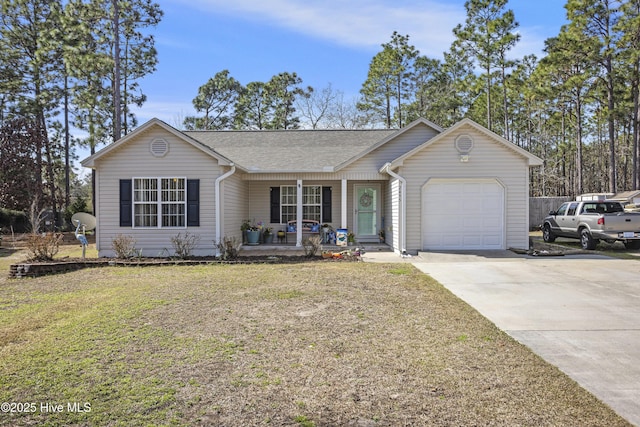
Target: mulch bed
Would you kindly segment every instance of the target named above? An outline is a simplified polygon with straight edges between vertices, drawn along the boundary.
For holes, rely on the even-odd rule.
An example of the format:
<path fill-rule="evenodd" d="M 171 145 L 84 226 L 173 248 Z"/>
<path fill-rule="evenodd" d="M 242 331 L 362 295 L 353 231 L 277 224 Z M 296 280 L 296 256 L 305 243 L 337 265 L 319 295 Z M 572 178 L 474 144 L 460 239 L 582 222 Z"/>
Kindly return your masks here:
<path fill-rule="evenodd" d="M 28 261 L 11 265 L 9 274 L 9 278 L 38 277 L 53 274 L 59 274 L 86 268 L 105 267 L 109 266 L 128 267 L 169 266 L 186 266 L 216 264 L 287 264 L 313 262 L 325 262 L 358 261 L 358 257 L 326 258 L 319 256 L 310 257 L 302 255 L 280 255 L 276 256 L 270 255 L 253 255 L 251 256 L 240 256 L 232 260 L 224 260 L 214 257 L 193 257 L 186 259 L 162 258 L 138 258 L 126 259 L 104 258 L 94 259 L 72 258 L 66 258 L 50 261 Z"/>
<path fill-rule="evenodd" d="M 232 260 L 224 260 L 214 257 L 191 257 L 186 259 L 170 258 L 135 258 L 127 259 L 105 258 L 64 258 L 52 261 L 27 261 L 11 265 L 9 274 L 9 278 L 37 277 L 54 274 L 59 274 L 89 268 L 112 266 L 128 267 L 167 266 L 186 266 L 216 264 L 290 264 L 308 262 L 329 262 L 360 261 L 359 255 L 324 258 L 320 256 L 309 257 L 302 255 L 266 255 L 244 255 Z M 558 245 L 548 244 L 537 239 L 533 239 L 533 247 L 527 251 L 519 252 L 532 256 L 561 256 L 571 254 L 584 253 L 586 252 L 578 249 L 571 249 Z"/>

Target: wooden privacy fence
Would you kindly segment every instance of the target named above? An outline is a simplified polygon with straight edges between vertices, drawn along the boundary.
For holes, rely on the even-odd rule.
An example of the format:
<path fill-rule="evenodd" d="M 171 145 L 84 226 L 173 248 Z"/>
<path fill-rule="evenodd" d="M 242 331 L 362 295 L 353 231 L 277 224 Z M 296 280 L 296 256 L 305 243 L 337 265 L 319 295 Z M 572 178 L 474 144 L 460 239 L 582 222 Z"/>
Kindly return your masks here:
<path fill-rule="evenodd" d="M 574 200 L 568 196 L 559 196 L 555 197 L 529 197 L 529 230 L 538 230 L 544 219 L 548 214 L 549 211 L 557 209 L 561 204 L 567 201 Z"/>

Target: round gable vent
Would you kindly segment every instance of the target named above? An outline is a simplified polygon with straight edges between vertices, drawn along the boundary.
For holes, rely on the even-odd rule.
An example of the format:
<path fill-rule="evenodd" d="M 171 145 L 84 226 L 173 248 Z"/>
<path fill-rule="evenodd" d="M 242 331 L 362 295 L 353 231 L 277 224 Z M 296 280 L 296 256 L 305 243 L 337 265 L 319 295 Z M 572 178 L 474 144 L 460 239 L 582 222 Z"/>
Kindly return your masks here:
<path fill-rule="evenodd" d="M 464 155 L 469 154 L 472 149 L 474 144 L 473 139 L 468 135 L 464 134 L 457 137 L 455 141 L 455 147 L 459 153 Z"/>
<path fill-rule="evenodd" d="M 168 153 L 169 149 L 169 145 L 167 141 L 163 139 L 155 139 L 151 141 L 150 146 L 150 151 L 154 156 L 158 157 L 162 157 L 166 155 Z"/>

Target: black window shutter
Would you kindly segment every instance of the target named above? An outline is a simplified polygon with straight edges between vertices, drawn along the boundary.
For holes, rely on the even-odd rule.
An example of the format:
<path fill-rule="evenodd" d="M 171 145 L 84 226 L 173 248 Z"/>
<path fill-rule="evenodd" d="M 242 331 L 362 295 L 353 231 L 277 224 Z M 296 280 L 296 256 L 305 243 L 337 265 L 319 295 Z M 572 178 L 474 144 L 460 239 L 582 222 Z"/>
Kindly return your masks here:
<path fill-rule="evenodd" d="M 199 189 L 199 185 L 200 181 L 197 179 L 192 180 L 187 180 L 187 226 L 194 227 L 200 226 L 199 221 L 199 198 L 200 194 Z M 220 213 L 216 213 L 217 215 Z"/>
<path fill-rule="evenodd" d="M 280 216 L 280 187 L 270 187 L 270 223 L 281 223 Z"/>
<path fill-rule="evenodd" d="M 325 223 L 332 221 L 332 187 L 322 187 L 322 221 Z"/>
<path fill-rule="evenodd" d="M 124 180 L 120 180 L 119 187 L 120 209 L 120 227 L 132 227 L 132 180 L 128 179 L 128 180 L 122 179 Z"/>

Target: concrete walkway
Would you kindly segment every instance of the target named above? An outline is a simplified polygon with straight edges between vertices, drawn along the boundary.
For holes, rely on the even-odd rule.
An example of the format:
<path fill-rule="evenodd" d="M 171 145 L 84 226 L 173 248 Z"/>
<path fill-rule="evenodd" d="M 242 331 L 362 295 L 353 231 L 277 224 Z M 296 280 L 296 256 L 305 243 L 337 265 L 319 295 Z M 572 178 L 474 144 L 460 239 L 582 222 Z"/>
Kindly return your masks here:
<path fill-rule="evenodd" d="M 555 257 L 535 257 L 514 254 L 508 250 L 470 253 L 422 253 L 409 259 L 390 253 L 366 253 L 363 260 L 370 262 L 411 262 L 422 271 L 430 275 L 514 338 L 557 367 L 632 423 L 640 427 L 640 261 L 622 260 L 592 254 Z"/>

